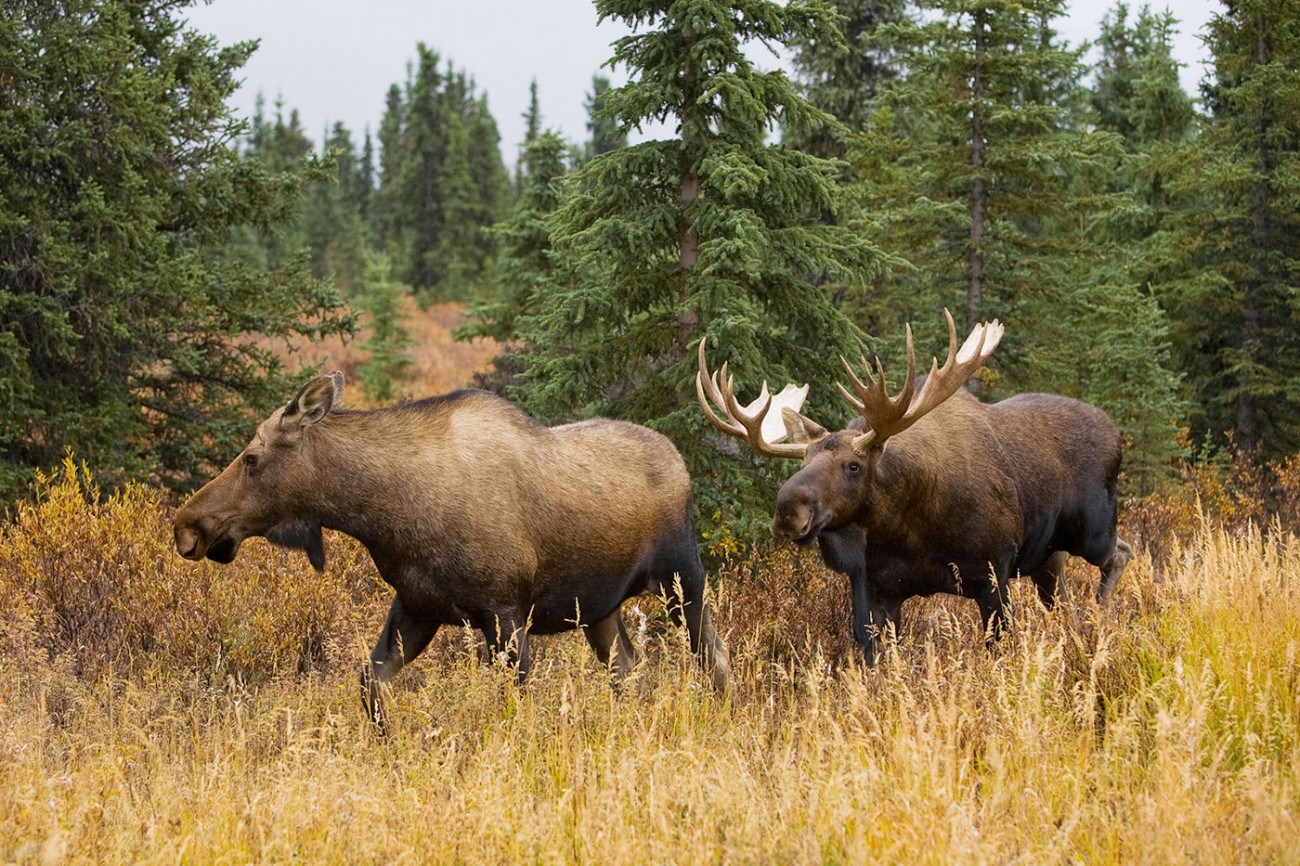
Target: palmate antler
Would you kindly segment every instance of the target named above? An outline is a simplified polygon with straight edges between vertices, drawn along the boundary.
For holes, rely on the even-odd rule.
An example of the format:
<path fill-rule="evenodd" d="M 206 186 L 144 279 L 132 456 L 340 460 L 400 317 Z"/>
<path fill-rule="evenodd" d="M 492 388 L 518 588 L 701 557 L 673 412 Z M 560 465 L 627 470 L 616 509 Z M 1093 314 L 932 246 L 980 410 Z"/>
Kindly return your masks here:
<path fill-rule="evenodd" d="M 866 423 L 868 429 L 853 440 L 853 448 L 860 453 L 907 429 L 955 393 L 991 355 L 1003 337 L 1004 327 L 998 320 L 977 325 L 959 349 L 954 321 L 950 313 L 944 310 L 949 330 L 949 353 L 942 367 L 935 360 L 919 394 L 915 386 L 916 361 L 911 328 L 907 326 L 907 373 L 905 382 L 898 394 L 892 397 L 886 391 L 882 364 L 877 357 L 875 377 L 864 357 L 862 362 L 866 383 L 862 381 L 845 359 L 840 357 L 854 392 L 840 385 L 841 392 Z M 734 381 L 725 362 L 719 373 L 710 373 L 706 365 L 704 340 L 699 345 L 699 364 L 696 382 L 698 400 L 710 422 L 720 431 L 745 441 L 757 453 L 770 456 L 803 459 L 807 450 L 807 443 L 779 443 L 763 437 L 762 422 L 773 407 L 773 400 L 765 381 L 758 399 L 743 409 L 734 396 Z"/>
<path fill-rule="evenodd" d="M 906 328 L 907 362 L 908 366 L 905 383 L 897 395 L 890 397 L 886 391 L 883 368 L 877 357 L 874 378 L 865 359 L 861 361 L 867 384 L 857 376 L 847 360 L 840 357 L 857 397 L 840 384 L 841 393 L 867 424 L 866 431 L 854 439 L 853 448 L 860 453 L 907 429 L 955 393 L 992 354 L 1004 334 L 1004 326 L 997 320 L 976 325 L 959 350 L 955 325 L 949 310 L 944 309 L 949 331 L 949 353 L 941 368 L 935 358 L 919 394 L 915 390 L 915 353 L 910 323 Z"/>
<path fill-rule="evenodd" d="M 783 443 L 771 441 L 764 437 L 762 430 L 763 421 L 772 408 L 772 397 L 764 381 L 759 398 L 745 408 L 741 408 L 734 395 L 734 377 L 729 374 L 728 364 L 724 363 L 719 373 L 709 373 L 705 357 L 705 340 L 699 342 L 699 364 L 696 381 L 698 400 L 706 416 L 715 427 L 724 433 L 746 441 L 756 453 L 778 457 L 801 459 L 805 456 L 807 445 L 802 443 Z M 710 404 L 709 400 L 724 417 L 719 417 Z"/>

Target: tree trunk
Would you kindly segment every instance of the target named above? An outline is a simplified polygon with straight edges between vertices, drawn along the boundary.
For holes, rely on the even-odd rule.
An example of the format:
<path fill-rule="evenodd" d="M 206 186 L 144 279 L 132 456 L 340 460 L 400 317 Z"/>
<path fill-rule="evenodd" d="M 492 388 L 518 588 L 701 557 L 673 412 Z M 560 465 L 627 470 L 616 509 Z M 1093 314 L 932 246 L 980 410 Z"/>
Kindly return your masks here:
<path fill-rule="evenodd" d="M 1245 376 L 1238 382 L 1235 433 L 1237 445 L 1247 457 L 1256 455 L 1262 433 L 1255 390 L 1252 386 L 1253 372 L 1269 363 L 1264 326 L 1264 299 L 1268 278 L 1266 259 L 1270 241 L 1268 228 L 1269 184 L 1273 169 L 1271 151 L 1267 139 L 1271 119 L 1268 99 L 1266 95 L 1256 111 L 1256 177 L 1251 197 L 1249 271 L 1243 294 L 1243 324 L 1241 337 L 1241 349 L 1248 369 Z M 1257 40 L 1256 64 L 1262 66 L 1268 62 L 1270 51 L 1266 37 L 1261 33 Z"/>
<path fill-rule="evenodd" d="M 985 230 L 987 201 L 987 190 L 983 172 L 984 167 L 983 92 L 982 66 L 985 56 L 986 22 L 983 10 L 974 13 L 973 27 L 975 56 L 971 85 L 971 164 L 975 175 L 969 204 L 970 224 L 970 244 L 968 252 L 968 268 L 969 280 L 966 302 L 966 324 L 968 331 L 979 322 L 982 300 L 984 260 L 982 243 Z"/>

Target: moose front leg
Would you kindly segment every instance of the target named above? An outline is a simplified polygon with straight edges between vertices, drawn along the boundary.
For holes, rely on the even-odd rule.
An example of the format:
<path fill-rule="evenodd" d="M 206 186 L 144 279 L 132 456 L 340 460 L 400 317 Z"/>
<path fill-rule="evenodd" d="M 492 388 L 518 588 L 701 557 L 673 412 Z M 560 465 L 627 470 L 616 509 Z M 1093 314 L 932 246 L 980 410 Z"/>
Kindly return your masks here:
<path fill-rule="evenodd" d="M 855 639 L 862 648 L 866 665 L 872 666 L 883 652 L 884 640 L 891 631 L 896 634 L 903 600 L 881 590 L 879 585 L 868 577 L 865 536 L 855 526 L 833 532 L 824 533 L 817 539 L 823 558 L 827 565 L 848 577 L 852 596 L 852 625 Z M 873 565 L 873 573 L 880 569 L 890 572 L 900 564 L 877 560 Z"/>
<path fill-rule="evenodd" d="M 379 728 L 381 733 L 386 732 L 381 690 L 402 668 L 425 649 L 440 625 L 412 615 L 399 596 L 394 599 L 382 632 L 371 654 L 370 660 L 363 668 L 361 676 L 362 699 L 370 718 Z"/>
<path fill-rule="evenodd" d="M 1009 578 L 1014 568 L 1014 554 L 1010 554 L 995 565 L 985 567 L 985 576 L 975 596 L 983 620 L 986 644 L 991 650 L 1004 634 L 1007 626 L 1007 612 L 1009 605 Z"/>
<path fill-rule="evenodd" d="M 896 636 L 900 618 L 901 600 L 884 597 L 871 583 L 863 572 L 859 575 L 850 574 L 849 579 L 852 595 L 852 622 L 855 639 L 862 648 L 865 662 L 868 666 L 873 666 L 883 652 L 886 639 L 893 640 Z"/>

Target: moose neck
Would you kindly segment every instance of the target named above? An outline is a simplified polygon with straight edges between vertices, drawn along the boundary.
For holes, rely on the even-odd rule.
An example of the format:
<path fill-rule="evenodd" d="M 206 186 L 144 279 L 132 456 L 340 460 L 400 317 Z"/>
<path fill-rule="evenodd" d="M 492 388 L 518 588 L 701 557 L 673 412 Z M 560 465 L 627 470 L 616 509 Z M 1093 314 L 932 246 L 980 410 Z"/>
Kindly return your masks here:
<path fill-rule="evenodd" d="M 317 469 L 301 495 L 306 511 L 323 526 L 351 535 L 373 552 L 402 550 L 413 526 L 435 517 L 438 452 L 447 450 L 444 442 L 446 425 L 435 418 L 407 418 L 401 410 L 337 412 L 320 423 L 305 447 L 309 449 L 309 463 Z"/>

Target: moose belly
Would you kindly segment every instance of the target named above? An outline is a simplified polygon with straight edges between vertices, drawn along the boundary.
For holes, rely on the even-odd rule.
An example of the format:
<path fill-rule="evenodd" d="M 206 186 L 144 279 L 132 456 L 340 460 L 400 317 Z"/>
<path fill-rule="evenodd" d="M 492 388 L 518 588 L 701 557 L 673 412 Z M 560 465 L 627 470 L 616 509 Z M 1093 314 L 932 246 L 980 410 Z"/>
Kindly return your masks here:
<path fill-rule="evenodd" d="M 978 566 L 973 561 L 960 563 L 933 557 L 910 559 L 886 556 L 867 556 L 867 579 L 883 596 L 897 598 L 938 594 L 953 594 L 970 597 L 980 592 L 975 581 L 987 581 L 991 572 L 990 565 Z"/>
<path fill-rule="evenodd" d="M 540 634 L 555 633 L 598 622 L 616 610 L 624 600 L 645 590 L 649 581 L 648 563 L 623 557 L 620 561 L 607 561 L 603 563 L 585 563 L 580 566 L 554 568 L 537 574 L 531 593 L 531 631 Z"/>

